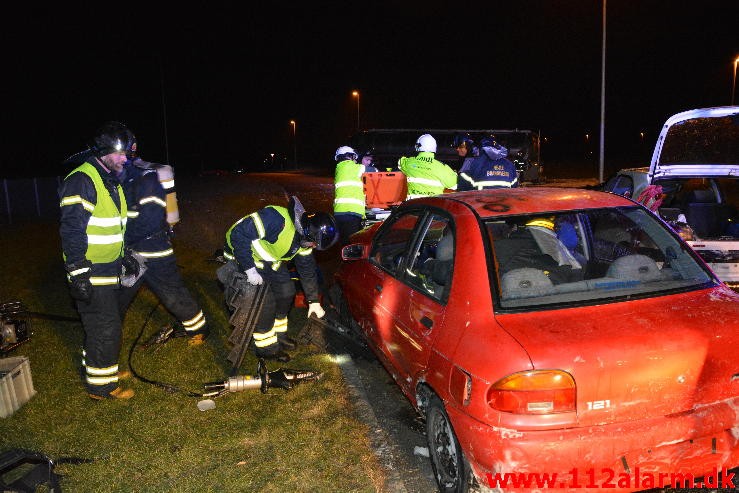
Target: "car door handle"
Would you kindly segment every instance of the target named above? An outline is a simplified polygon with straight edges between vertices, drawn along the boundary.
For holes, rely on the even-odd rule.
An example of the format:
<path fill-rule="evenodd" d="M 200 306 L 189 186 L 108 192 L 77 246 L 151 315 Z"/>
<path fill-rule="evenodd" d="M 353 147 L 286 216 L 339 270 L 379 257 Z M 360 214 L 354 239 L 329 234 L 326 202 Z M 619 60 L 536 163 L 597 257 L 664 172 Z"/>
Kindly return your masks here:
<path fill-rule="evenodd" d="M 375 286 L 376 292 L 377 290 L 380 294 L 381 293 L 383 288 L 382 287 L 381 285 L 377 285 Z"/>
<path fill-rule="evenodd" d="M 425 327 L 428 329 L 431 329 L 433 325 L 433 320 L 425 316 L 420 319 L 420 323 Z"/>

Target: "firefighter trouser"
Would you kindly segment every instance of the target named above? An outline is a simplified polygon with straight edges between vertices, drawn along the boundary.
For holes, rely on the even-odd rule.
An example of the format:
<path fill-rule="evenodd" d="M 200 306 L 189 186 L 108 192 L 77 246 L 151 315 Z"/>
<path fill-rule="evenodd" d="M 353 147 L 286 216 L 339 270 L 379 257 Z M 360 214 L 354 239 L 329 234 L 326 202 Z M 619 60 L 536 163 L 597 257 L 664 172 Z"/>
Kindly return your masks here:
<path fill-rule="evenodd" d="M 256 324 L 253 336 L 257 356 L 264 356 L 278 351 L 280 347 L 278 337 L 287 331 L 287 316 L 293 304 L 296 291 L 295 285 L 284 262 L 277 271 L 272 270 L 268 263 L 264 270 L 258 269 L 260 274 L 268 284 L 268 289 L 266 293 L 263 307 Z"/>
<path fill-rule="evenodd" d="M 121 345 L 122 327 L 119 303 L 120 290 L 115 286 L 93 286 L 91 298 L 89 302 L 76 301 L 76 305 L 81 319 L 85 335 L 83 350 L 83 358 L 84 382 L 89 392 L 98 395 L 106 395 L 118 387 L 118 362 Z"/>
<path fill-rule="evenodd" d="M 200 307 L 184 283 L 176 263 L 176 259 L 174 255 L 156 259 L 148 259 L 146 263 L 147 269 L 134 285 L 127 288 L 123 286 L 120 298 L 121 315 L 125 312 L 140 288 L 142 283 L 146 284 L 170 313 L 174 315 L 188 333 L 193 333 L 205 327 L 206 320 Z"/>
<path fill-rule="evenodd" d="M 363 218 L 359 215 L 348 213 L 336 213 L 334 216 L 340 236 L 339 241 L 342 246 L 349 244 L 349 238 L 352 234 L 361 230 Z"/>

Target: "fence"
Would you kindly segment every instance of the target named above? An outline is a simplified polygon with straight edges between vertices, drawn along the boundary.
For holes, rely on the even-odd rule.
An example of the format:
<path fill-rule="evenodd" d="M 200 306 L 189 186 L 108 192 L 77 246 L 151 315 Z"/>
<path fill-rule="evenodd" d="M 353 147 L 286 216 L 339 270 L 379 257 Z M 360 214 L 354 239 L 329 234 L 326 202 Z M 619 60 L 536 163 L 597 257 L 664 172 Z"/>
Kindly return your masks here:
<path fill-rule="evenodd" d="M 59 199 L 57 190 L 61 182 L 61 177 L 44 177 L 42 178 L 14 179 L 2 179 L 0 193 L 0 224 L 12 224 L 32 220 L 57 218 L 59 214 Z"/>

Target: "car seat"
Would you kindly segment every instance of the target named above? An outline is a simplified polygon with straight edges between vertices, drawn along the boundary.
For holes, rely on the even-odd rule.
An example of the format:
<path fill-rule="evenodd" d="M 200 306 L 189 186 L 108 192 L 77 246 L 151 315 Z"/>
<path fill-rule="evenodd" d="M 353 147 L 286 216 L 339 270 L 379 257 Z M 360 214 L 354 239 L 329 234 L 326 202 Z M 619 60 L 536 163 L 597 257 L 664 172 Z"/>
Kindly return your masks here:
<path fill-rule="evenodd" d="M 527 267 L 515 269 L 504 273 L 501 279 L 501 298 L 504 300 L 535 297 L 548 295 L 554 293 L 554 286 L 552 282 L 542 270 Z"/>
<path fill-rule="evenodd" d="M 662 276 L 661 272 L 656 262 L 651 258 L 645 255 L 636 254 L 634 255 L 628 255 L 617 258 L 609 267 L 606 273 L 606 277 L 629 280 L 635 280 L 645 282 L 660 280 Z"/>

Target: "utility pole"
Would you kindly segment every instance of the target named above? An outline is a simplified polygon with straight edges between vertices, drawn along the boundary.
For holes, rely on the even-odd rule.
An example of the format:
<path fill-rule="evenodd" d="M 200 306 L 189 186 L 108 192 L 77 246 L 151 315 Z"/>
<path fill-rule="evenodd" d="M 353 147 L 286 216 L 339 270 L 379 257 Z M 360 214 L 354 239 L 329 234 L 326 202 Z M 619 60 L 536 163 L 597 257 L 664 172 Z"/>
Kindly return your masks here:
<path fill-rule="evenodd" d="M 600 139 L 599 162 L 599 183 L 604 182 L 604 151 L 605 129 L 605 79 L 606 57 L 606 4 L 607 0 L 603 0 L 602 7 L 602 48 L 601 81 L 601 101 L 600 124 Z"/>

